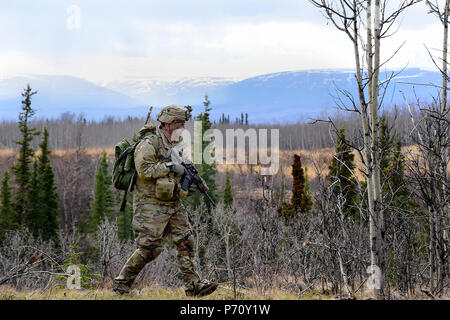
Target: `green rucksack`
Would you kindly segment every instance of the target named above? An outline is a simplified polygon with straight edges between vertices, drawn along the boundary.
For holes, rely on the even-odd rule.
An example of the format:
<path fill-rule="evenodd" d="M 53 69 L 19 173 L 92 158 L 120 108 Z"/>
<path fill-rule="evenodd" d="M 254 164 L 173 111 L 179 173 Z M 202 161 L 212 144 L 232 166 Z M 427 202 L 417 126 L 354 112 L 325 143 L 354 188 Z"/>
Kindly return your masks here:
<path fill-rule="evenodd" d="M 121 203 L 120 211 L 124 210 L 126 205 L 128 193 L 132 193 L 136 180 L 137 174 L 134 161 L 134 153 L 137 146 L 144 138 L 150 138 L 155 145 L 155 150 L 159 149 L 157 145 L 159 142 L 157 137 L 155 134 L 155 126 L 151 125 L 146 125 L 140 130 L 140 134 L 137 139 L 133 139 L 131 143 L 124 139 L 115 145 L 115 161 L 112 176 L 112 181 L 115 188 L 119 190 L 125 191 L 125 193 Z"/>

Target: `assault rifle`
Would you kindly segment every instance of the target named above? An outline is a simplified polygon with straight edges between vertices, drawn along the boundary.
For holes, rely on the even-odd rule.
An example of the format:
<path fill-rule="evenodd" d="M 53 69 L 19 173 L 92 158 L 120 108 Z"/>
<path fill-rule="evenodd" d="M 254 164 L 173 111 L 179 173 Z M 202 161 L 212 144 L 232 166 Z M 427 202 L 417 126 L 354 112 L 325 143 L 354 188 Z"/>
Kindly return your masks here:
<path fill-rule="evenodd" d="M 176 150 L 172 148 L 169 155 L 171 160 L 172 161 L 166 164 L 168 166 L 175 164 L 181 164 L 185 169 L 185 174 L 183 178 L 181 183 L 181 187 L 184 191 L 188 191 L 192 185 L 195 185 L 198 189 L 209 201 L 212 206 L 216 208 L 216 205 L 207 192 L 210 190 L 204 181 L 198 174 L 198 170 L 193 163 L 189 160 L 181 157 Z"/>

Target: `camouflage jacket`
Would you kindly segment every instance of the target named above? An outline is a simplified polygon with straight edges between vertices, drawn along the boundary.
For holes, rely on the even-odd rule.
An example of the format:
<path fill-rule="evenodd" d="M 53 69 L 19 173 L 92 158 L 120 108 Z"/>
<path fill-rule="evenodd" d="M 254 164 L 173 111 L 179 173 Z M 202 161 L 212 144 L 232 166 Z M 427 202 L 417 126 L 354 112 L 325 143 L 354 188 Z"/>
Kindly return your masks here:
<path fill-rule="evenodd" d="M 164 159 L 173 147 L 182 152 L 182 138 L 177 142 L 170 142 L 162 131 L 152 125 L 146 125 L 139 132 L 145 135 L 144 139 L 136 147 L 134 155 L 134 159 L 137 173 L 137 177 L 135 187 L 133 194 L 133 210 L 135 213 L 137 207 L 147 204 L 158 204 L 168 206 L 180 206 L 180 199 L 187 195 L 182 192 L 180 186 L 181 178 L 174 175 L 166 165 L 169 160 Z M 173 197 L 169 200 L 160 200 L 156 198 L 156 187 L 157 181 L 162 178 L 167 178 L 176 184 L 173 193 Z"/>

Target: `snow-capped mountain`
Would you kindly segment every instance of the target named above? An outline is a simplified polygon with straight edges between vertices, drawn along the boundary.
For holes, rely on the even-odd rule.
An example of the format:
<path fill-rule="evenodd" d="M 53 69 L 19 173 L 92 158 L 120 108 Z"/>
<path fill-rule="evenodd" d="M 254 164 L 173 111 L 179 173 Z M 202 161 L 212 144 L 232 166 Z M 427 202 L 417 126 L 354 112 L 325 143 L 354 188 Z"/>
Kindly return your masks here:
<path fill-rule="evenodd" d="M 226 86 L 236 82 L 236 79 L 215 77 L 201 77 L 199 78 L 183 78 L 179 79 L 155 78 L 141 78 L 121 79 L 113 81 L 98 83 L 102 86 L 126 95 L 143 104 L 149 104 L 164 105 L 169 103 L 182 104 L 198 104 L 204 97 L 208 93 L 215 95 L 216 99 L 220 98 L 220 91 Z"/>
<path fill-rule="evenodd" d="M 358 101 L 355 72 L 351 70 L 311 70 L 305 71 L 281 72 L 254 77 L 234 83 L 226 87 L 227 92 L 226 96 L 227 100 L 224 106 L 231 113 L 249 112 L 249 120 L 257 117 L 258 121 L 295 121 L 302 115 L 307 116 L 313 116 L 323 111 L 332 111 L 338 104 L 342 105 L 351 106 L 350 100 L 342 93 L 349 93 Z M 436 87 L 424 85 L 429 83 L 439 84 L 441 80 L 440 72 L 428 71 L 416 68 L 409 68 L 404 70 L 399 74 L 395 71 L 380 72 L 380 80 L 384 81 L 395 76 L 390 82 L 384 82 L 383 106 L 389 108 L 395 105 L 404 105 L 403 91 L 408 101 L 415 101 L 415 94 L 424 102 L 430 102 L 437 93 Z"/>
<path fill-rule="evenodd" d="M 28 83 L 39 93 L 32 98 L 37 117 L 57 117 L 65 111 L 77 113 L 83 112 L 88 118 L 101 119 L 109 115 L 124 117 L 128 115 L 145 117 L 148 106 L 153 105 L 155 109 L 173 103 L 184 106 L 188 104 L 194 106 L 194 115 L 204 110 L 203 103 L 206 93 L 211 103 L 212 110 L 211 115 L 213 119 L 218 119 L 222 114 L 229 115 L 232 121 L 242 113 L 248 113 L 250 123 L 295 121 L 301 117 L 310 117 L 324 110 L 331 111 L 336 107 L 339 95 L 342 103 L 349 105 L 349 100 L 342 96 L 342 92 L 350 93 L 357 99 L 355 75 L 353 70 L 309 70 L 307 71 L 289 71 L 262 75 L 241 80 L 217 77 L 187 78 L 173 80 L 162 78 L 131 78 L 99 83 L 93 83 L 83 79 L 69 76 L 24 76 L 5 79 L 0 79 L 0 119 L 16 119 L 21 105 L 22 98 L 20 94 Z M 395 104 L 400 105 L 404 104 L 403 92 L 408 101 L 416 101 L 416 97 L 425 102 L 430 102 L 438 92 L 437 88 L 428 84 L 440 84 L 440 72 L 428 71 L 416 68 L 407 68 L 397 75 L 395 71 L 380 73 L 380 79 L 388 79 L 392 74 L 396 75 L 389 84 L 383 97 L 384 106 L 388 108 Z"/>

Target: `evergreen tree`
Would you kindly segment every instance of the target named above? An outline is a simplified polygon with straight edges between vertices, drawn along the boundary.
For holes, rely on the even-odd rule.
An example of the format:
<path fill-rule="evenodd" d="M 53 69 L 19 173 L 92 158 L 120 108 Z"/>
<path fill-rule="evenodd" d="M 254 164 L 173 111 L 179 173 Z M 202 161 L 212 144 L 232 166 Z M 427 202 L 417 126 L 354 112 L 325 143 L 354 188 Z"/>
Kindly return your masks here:
<path fill-rule="evenodd" d="M 39 237 L 43 227 L 44 223 L 43 218 L 41 214 L 41 210 L 42 200 L 38 197 L 40 197 L 40 186 L 38 174 L 38 163 L 35 159 L 33 166 L 33 168 L 30 181 L 29 182 L 28 191 L 25 198 L 26 204 L 26 209 L 24 217 L 24 223 L 28 229 L 35 238 Z"/>
<path fill-rule="evenodd" d="M 356 206 L 358 200 L 358 196 L 355 179 L 352 173 L 356 166 L 354 163 L 354 155 L 351 151 L 348 140 L 346 139 L 344 127 L 341 127 L 337 136 L 335 153 L 332 162 L 329 166 L 328 180 L 330 186 L 333 186 L 334 199 L 337 199 L 338 195 L 340 194 L 344 196 L 346 200 L 343 209 L 345 214 L 354 218 L 357 218 L 359 213 Z"/>
<path fill-rule="evenodd" d="M 420 234 L 415 232 L 414 222 L 418 217 L 418 204 L 414 201 L 408 186 L 408 181 L 405 175 L 405 158 L 401 150 L 402 146 L 401 141 L 398 135 L 394 138 L 391 133 L 391 129 L 385 116 L 380 119 L 380 147 L 381 151 L 380 156 L 381 180 L 384 203 L 389 204 L 384 207 L 384 216 L 386 228 L 385 232 L 386 242 L 386 277 L 390 283 L 397 284 L 397 280 L 401 283 L 405 283 L 405 275 L 394 270 L 406 270 L 410 265 L 414 264 L 414 256 L 411 252 L 418 252 L 426 245 Z M 403 243 L 401 247 L 396 246 L 395 243 Z"/>
<path fill-rule="evenodd" d="M 121 241 L 125 241 L 132 240 L 133 238 L 132 222 L 133 216 L 132 208 L 129 202 L 127 202 L 124 211 L 120 212 L 119 215 L 117 222 L 118 228 L 118 236 Z"/>
<path fill-rule="evenodd" d="M 48 138 L 49 134 L 47 128 L 44 128 L 44 137 L 42 143 L 40 144 L 41 152 L 40 156 L 38 158 L 38 172 L 39 194 L 38 198 L 40 203 L 39 214 L 42 220 L 41 230 L 42 236 L 44 240 L 52 240 L 56 243 L 58 240 L 58 229 L 59 227 L 57 219 L 58 213 L 58 203 L 57 199 L 58 197 L 54 180 L 54 176 L 53 169 L 50 162 L 50 154 L 51 152 L 48 147 Z"/>
<path fill-rule="evenodd" d="M 390 130 L 388 125 L 387 120 L 385 115 L 383 115 L 380 120 L 380 168 L 382 172 L 386 173 L 386 169 L 388 168 L 391 161 L 394 142 L 394 140 L 391 136 Z"/>
<path fill-rule="evenodd" d="M 248 125 L 248 113 L 245 113 L 245 125 Z"/>
<path fill-rule="evenodd" d="M 208 193 L 211 198 L 216 202 L 218 197 L 216 192 L 217 186 L 214 177 L 217 171 L 215 164 L 208 164 L 203 162 L 197 165 L 198 170 L 200 175 L 204 180 L 209 189 Z M 196 120 L 201 121 L 202 125 L 202 131 L 204 132 L 212 127 L 212 124 L 210 120 L 210 111 L 212 110 L 209 106 L 211 102 L 209 100 L 207 95 L 205 95 L 205 100 L 203 103 L 205 107 L 205 111 L 197 116 Z M 204 196 L 197 191 L 192 196 L 185 199 L 184 202 L 194 208 L 196 208 L 203 202 L 205 203 L 208 209 L 208 213 L 211 209 L 211 206 L 208 200 L 203 200 Z M 202 155 L 207 146 L 210 143 L 206 141 L 202 141 Z"/>
<path fill-rule="evenodd" d="M 405 211 L 410 210 L 411 208 L 416 206 L 416 204 L 410 201 L 410 192 L 408 188 L 408 184 L 405 175 L 405 158 L 401 150 L 402 146 L 400 139 L 398 138 L 395 146 L 393 150 L 392 159 L 390 164 L 387 170 L 388 170 L 392 173 L 389 182 L 391 185 L 392 190 L 396 190 L 396 195 L 394 205 L 395 206 L 404 210 Z"/>
<path fill-rule="evenodd" d="M 293 178 L 292 195 L 290 203 L 283 202 L 277 209 L 277 214 L 284 219 L 284 223 L 287 225 L 297 220 L 299 213 L 305 213 L 311 210 L 312 204 L 311 198 L 307 194 L 305 188 L 306 184 L 306 180 L 304 172 L 302 165 L 300 156 L 294 153 L 294 160 L 292 166 L 292 176 Z"/>
<path fill-rule="evenodd" d="M 96 172 L 95 180 L 94 195 L 94 199 L 91 205 L 91 210 L 89 218 L 88 227 L 89 232 L 95 233 L 100 222 L 104 220 L 113 210 L 114 204 L 113 194 L 111 188 L 111 177 L 108 171 L 107 155 L 106 152 L 103 152 L 98 168 Z"/>
<path fill-rule="evenodd" d="M 227 170 L 226 173 L 226 182 L 224 190 L 223 201 L 224 199 L 224 205 L 227 207 L 231 207 L 233 203 L 233 197 L 230 180 L 229 172 Z"/>
<path fill-rule="evenodd" d="M 219 204 L 223 207 L 223 211 L 219 209 L 214 212 L 216 225 L 215 226 L 214 231 L 221 237 L 223 245 L 223 251 L 219 254 L 224 257 L 224 262 L 225 262 L 229 280 L 233 280 L 233 260 L 238 233 L 236 229 L 235 218 L 237 210 L 233 206 L 233 196 L 229 172 L 226 170 L 226 181 L 223 194 L 223 203 Z"/>
<path fill-rule="evenodd" d="M 19 145 L 20 145 L 19 156 L 16 164 L 12 168 L 15 177 L 15 181 L 17 185 L 16 196 L 15 200 L 18 223 L 22 225 L 26 210 L 26 199 L 28 190 L 30 175 L 30 165 L 35 151 L 31 148 L 30 144 L 34 136 L 41 134 L 34 128 L 30 128 L 29 123 L 30 119 L 35 113 L 31 106 L 31 97 L 38 92 L 32 90 L 29 84 L 27 87 L 21 95 L 25 98 L 21 102 L 23 111 L 19 113 L 19 119 L 18 124 L 22 139 L 14 142 Z"/>
<path fill-rule="evenodd" d="M 392 203 L 388 198 L 386 201 L 391 202 L 393 206 L 402 210 L 407 211 L 409 210 L 418 205 L 410 200 L 410 192 L 408 188 L 408 184 L 404 173 L 405 169 L 405 159 L 401 150 L 402 146 L 401 141 L 399 137 L 395 138 L 391 136 L 391 131 L 385 115 L 380 119 L 380 147 L 381 151 L 380 156 L 380 168 L 382 173 L 381 180 L 384 196 L 392 199 Z"/>
<path fill-rule="evenodd" d="M 41 152 L 34 164 L 30 182 L 26 199 L 26 204 L 25 223 L 27 227 L 33 235 L 35 237 L 41 236 L 45 240 L 52 240 L 58 244 L 58 231 L 59 227 L 57 219 L 58 211 L 58 204 L 57 200 L 58 196 L 56 190 L 53 169 L 50 162 L 50 151 L 48 147 L 48 131 L 45 127 L 43 140 L 40 144 Z"/>
<path fill-rule="evenodd" d="M 18 226 L 16 214 L 11 194 L 11 188 L 9 184 L 9 175 L 8 171 L 6 171 L 2 180 L 1 186 L 0 197 L 0 246 L 3 242 L 4 238 L 7 231 L 16 229 Z"/>

